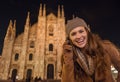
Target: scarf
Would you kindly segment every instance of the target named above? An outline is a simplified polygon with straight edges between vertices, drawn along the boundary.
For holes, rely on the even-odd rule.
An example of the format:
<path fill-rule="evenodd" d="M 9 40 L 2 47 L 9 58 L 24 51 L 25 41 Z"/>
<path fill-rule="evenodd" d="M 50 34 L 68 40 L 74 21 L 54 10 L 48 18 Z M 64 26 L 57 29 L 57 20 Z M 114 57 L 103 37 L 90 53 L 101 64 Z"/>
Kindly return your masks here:
<path fill-rule="evenodd" d="M 91 76 L 94 72 L 95 67 L 94 66 L 93 60 L 88 54 L 86 59 L 85 56 L 80 50 L 80 49 L 74 46 L 73 49 L 74 54 L 78 57 L 77 58 L 76 60 L 80 66 L 85 72 L 86 74 Z"/>

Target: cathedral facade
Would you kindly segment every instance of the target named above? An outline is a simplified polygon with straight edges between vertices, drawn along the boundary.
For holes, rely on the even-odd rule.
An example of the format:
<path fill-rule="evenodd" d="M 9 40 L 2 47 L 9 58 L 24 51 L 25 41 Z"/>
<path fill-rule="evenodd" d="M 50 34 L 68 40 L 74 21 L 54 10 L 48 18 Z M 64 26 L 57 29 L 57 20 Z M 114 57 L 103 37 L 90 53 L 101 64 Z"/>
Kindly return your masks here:
<path fill-rule="evenodd" d="M 52 12 L 47 15 L 46 14 L 46 6 L 44 5 L 40 5 L 40 6 L 38 17 L 38 22 L 32 25 L 30 23 L 30 12 L 28 12 L 28 14 L 26 18 L 26 22 L 24 26 L 24 32 L 20 34 L 16 37 L 16 21 L 13 22 L 10 20 L 4 41 L 4 47 L 3 45 L 2 55 L 0 59 L 0 79 L 7 80 L 5 79 L 11 78 L 18 77 L 18 79 L 25 79 L 29 77 L 30 78 L 40 77 L 43 79 L 60 79 L 59 72 L 60 74 L 61 68 L 61 62 L 62 48 L 62 44 L 64 43 L 66 35 L 65 34 L 65 22 L 64 11 L 63 6 L 58 6 L 58 11 L 57 16 L 54 14 Z"/>

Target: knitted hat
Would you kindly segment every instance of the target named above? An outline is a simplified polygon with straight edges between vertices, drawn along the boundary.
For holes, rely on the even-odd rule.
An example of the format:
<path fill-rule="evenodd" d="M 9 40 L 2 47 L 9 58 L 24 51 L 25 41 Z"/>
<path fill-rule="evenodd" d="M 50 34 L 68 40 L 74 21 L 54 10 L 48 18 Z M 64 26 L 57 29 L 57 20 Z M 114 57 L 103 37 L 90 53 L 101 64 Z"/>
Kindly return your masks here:
<path fill-rule="evenodd" d="M 66 30 L 66 34 L 69 35 L 70 31 L 75 28 L 79 26 L 83 26 L 87 28 L 88 28 L 87 24 L 86 23 L 82 18 L 77 17 L 75 18 L 74 18 L 70 20 L 67 21 Z"/>

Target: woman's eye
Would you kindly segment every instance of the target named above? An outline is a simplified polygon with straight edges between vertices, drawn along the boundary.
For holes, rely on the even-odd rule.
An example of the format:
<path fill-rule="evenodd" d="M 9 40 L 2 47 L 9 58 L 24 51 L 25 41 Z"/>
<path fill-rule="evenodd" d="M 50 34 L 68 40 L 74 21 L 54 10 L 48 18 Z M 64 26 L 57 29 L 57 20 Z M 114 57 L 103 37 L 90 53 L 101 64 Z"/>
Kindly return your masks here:
<path fill-rule="evenodd" d="M 76 35 L 76 32 L 72 32 L 74 33 L 71 33 L 71 37 L 72 36 Z"/>
<path fill-rule="evenodd" d="M 83 30 L 79 30 L 79 33 L 85 32 Z"/>

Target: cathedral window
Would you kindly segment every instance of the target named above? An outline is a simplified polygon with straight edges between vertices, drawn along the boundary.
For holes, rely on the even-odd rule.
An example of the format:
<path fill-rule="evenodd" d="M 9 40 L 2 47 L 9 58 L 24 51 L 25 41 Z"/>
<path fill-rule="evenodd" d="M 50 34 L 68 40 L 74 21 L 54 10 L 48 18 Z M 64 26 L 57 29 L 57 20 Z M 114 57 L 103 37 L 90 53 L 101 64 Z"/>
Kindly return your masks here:
<path fill-rule="evenodd" d="M 19 57 L 19 54 L 17 53 L 16 52 L 14 60 L 17 61 Z"/>
<path fill-rule="evenodd" d="M 49 26 L 49 36 L 53 36 L 53 26 Z"/>
<path fill-rule="evenodd" d="M 49 51 L 53 51 L 53 44 L 49 44 Z"/>
<path fill-rule="evenodd" d="M 33 58 L 33 54 L 29 54 L 29 60 L 31 61 Z"/>
<path fill-rule="evenodd" d="M 30 48 L 34 48 L 34 41 L 31 41 L 30 44 Z"/>

